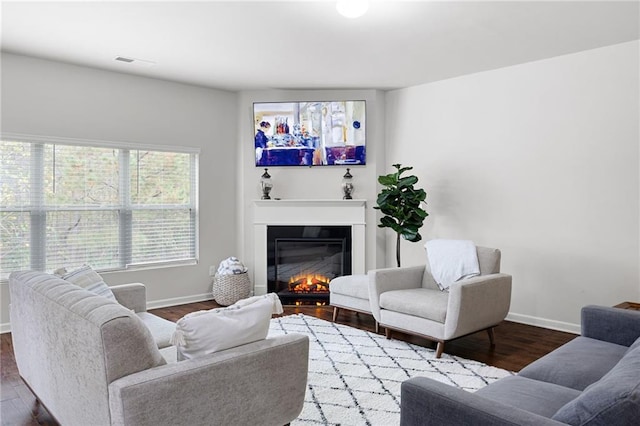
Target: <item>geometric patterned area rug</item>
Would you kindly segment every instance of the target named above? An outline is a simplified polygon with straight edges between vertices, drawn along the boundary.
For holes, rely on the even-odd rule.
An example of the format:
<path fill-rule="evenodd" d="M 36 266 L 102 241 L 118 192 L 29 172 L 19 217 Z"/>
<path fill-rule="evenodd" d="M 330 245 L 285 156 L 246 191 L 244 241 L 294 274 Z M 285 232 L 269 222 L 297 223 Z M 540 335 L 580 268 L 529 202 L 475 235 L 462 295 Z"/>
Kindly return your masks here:
<path fill-rule="evenodd" d="M 431 378 L 468 391 L 475 391 L 503 377 L 514 374 L 508 371 L 444 353 L 440 359 L 436 359 L 434 350 L 394 339 L 390 340 L 381 335 L 301 314 L 272 318 L 269 332 L 270 336 L 293 333 L 306 334 L 310 340 L 310 353 L 308 382 L 304 406 L 299 418 L 293 421 L 292 425 L 320 424 L 325 425 L 368 425 L 377 426 L 398 425 L 400 420 L 400 384 L 411 377 L 422 376 Z"/>

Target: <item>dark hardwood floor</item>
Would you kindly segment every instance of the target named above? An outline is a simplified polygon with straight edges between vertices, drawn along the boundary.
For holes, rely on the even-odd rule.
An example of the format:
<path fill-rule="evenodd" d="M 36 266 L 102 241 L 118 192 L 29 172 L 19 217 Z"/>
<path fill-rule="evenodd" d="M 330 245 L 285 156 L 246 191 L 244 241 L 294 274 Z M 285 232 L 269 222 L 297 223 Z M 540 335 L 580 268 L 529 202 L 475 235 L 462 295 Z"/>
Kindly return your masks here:
<path fill-rule="evenodd" d="M 496 346 L 491 349 L 486 331 L 477 333 L 446 344 L 445 353 L 479 361 L 500 368 L 517 371 L 542 356 L 576 337 L 576 335 L 505 321 L 495 329 Z M 35 397 L 19 377 L 15 361 L 10 333 L 0 334 L 0 417 L 2 425 L 54 425 L 58 424 L 48 414 L 44 408 L 37 409 L 35 413 L 31 410 L 35 407 Z M 186 314 L 193 311 L 211 309 L 218 306 L 215 302 L 210 301 L 157 309 L 149 311 L 168 320 L 176 321 Z M 376 327 L 372 316 L 341 310 L 337 322 L 373 332 Z M 301 313 L 331 321 L 332 308 L 326 306 L 320 307 L 308 307 L 285 307 L 285 315 Z M 428 340 L 393 332 L 393 337 L 423 346 L 434 347 Z"/>

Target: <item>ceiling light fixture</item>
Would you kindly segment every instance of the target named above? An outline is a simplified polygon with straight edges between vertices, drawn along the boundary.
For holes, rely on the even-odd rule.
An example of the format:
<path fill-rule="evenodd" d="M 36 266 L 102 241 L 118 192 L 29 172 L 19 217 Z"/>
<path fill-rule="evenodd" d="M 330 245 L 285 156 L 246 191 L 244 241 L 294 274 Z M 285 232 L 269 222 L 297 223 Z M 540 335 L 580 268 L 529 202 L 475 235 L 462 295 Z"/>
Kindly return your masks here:
<path fill-rule="evenodd" d="M 365 14 L 369 7 L 369 0 L 338 0 L 336 4 L 336 8 L 339 13 L 344 16 L 348 18 L 357 18 Z"/>

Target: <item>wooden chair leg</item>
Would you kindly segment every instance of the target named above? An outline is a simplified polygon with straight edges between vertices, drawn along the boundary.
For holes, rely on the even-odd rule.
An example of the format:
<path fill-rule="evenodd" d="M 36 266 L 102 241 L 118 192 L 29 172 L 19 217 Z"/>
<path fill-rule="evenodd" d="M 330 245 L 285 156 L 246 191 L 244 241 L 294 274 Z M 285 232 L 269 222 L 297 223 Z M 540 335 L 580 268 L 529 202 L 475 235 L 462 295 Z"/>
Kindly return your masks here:
<path fill-rule="evenodd" d="M 490 344 L 491 348 L 495 347 L 495 341 L 494 330 L 492 326 L 491 328 L 487 329 L 487 332 L 489 336 Z"/>
<path fill-rule="evenodd" d="M 375 322 L 375 333 L 378 334 L 379 334 L 379 324 L 376 320 Z"/>
<path fill-rule="evenodd" d="M 387 327 L 386 329 L 385 327 L 385 335 L 387 339 L 391 339 L 392 335 L 392 333 L 391 329 Z"/>
<path fill-rule="evenodd" d="M 444 350 L 444 343 L 443 341 L 439 341 L 437 344 L 436 353 L 436 359 L 441 358 L 441 356 Z"/>
<path fill-rule="evenodd" d="M 338 314 L 339 308 L 338 308 L 334 306 L 333 310 L 333 314 L 332 321 L 335 322 L 337 318 Z"/>

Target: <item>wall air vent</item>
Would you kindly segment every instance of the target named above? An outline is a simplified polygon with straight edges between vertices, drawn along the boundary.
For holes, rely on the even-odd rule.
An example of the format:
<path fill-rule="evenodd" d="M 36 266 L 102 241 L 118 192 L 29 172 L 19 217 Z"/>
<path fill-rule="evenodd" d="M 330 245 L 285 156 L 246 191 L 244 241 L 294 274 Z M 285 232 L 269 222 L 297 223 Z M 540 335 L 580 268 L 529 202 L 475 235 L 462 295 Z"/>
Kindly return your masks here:
<path fill-rule="evenodd" d="M 131 64 L 132 66 L 143 67 L 147 67 L 156 65 L 155 61 L 140 59 L 138 58 L 128 57 L 119 56 L 115 58 L 115 61 L 122 62 L 122 63 Z"/>

